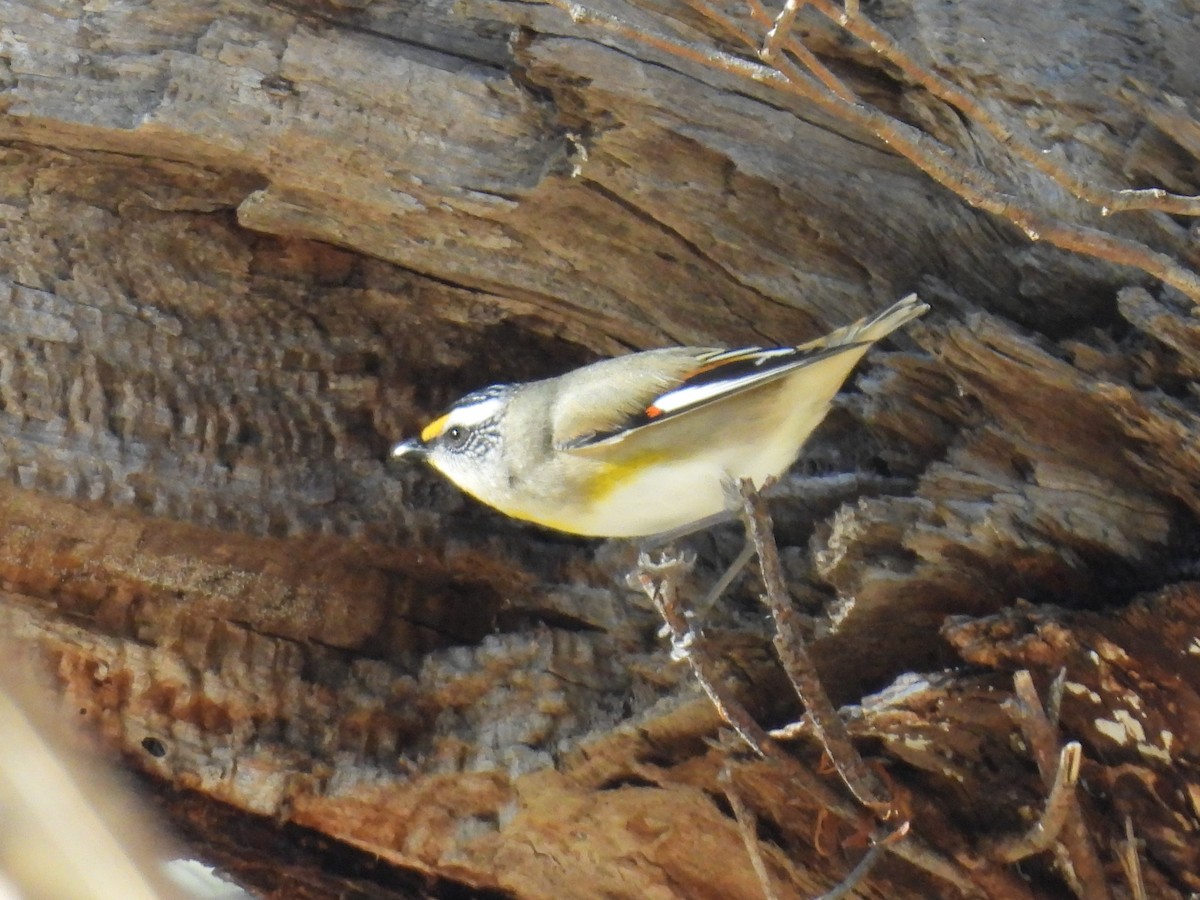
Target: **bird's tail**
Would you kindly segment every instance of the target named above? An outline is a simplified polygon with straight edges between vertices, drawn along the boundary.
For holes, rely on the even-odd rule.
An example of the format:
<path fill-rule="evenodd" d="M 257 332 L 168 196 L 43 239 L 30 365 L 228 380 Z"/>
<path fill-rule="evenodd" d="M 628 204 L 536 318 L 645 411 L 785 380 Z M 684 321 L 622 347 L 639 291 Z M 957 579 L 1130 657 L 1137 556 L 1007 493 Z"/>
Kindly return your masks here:
<path fill-rule="evenodd" d="M 881 339 L 929 310 L 929 306 L 920 300 L 914 292 L 902 298 L 889 307 L 872 316 L 866 317 L 836 330 L 825 336 L 800 346 L 801 350 L 812 350 L 828 347 L 833 347 L 856 343 L 869 344 Z"/>

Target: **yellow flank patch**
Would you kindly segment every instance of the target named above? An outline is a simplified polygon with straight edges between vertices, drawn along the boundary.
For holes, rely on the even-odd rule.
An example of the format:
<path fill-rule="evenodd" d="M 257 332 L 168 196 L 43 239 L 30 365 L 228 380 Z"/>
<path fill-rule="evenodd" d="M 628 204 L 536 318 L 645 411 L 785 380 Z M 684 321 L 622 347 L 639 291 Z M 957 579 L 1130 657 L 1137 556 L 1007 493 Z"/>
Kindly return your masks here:
<path fill-rule="evenodd" d="M 491 502 L 464 488 L 465 492 L 481 502 L 512 518 L 533 523 L 554 530 L 576 534 L 580 533 L 578 523 L 573 522 L 519 508 L 514 506 L 500 505 Z"/>
<path fill-rule="evenodd" d="M 549 529 L 572 534 L 581 534 L 578 523 L 528 513 L 518 510 L 510 510 L 500 509 L 499 511 L 513 518 L 533 523 Z"/>
<path fill-rule="evenodd" d="M 437 438 L 441 433 L 448 418 L 448 414 L 444 414 L 427 425 L 420 433 L 420 438 L 423 443 L 428 443 Z"/>
<path fill-rule="evenodd" d="M 671 458 L 672 454 L 665 449 L 658 448 L 625 455 L 617 462 L 598 465 L 590 476 L 579 485 L 579 496 L 574 499 L 587 511 L 598 504 L 603 504 L 610 494 L 625 484 L 628 480 L 641 474 L 648 468 Z M 567 511 L 553 508 L 534 509 L 490 503 L 482 498 L 476 497 L 510 517 L 534 523 L 550 529 L 573 534 L 597 535 L 588 524 L 592 516 L 580 518 L 565 517 L 561 514 Z"/>
<path fill-rule="evenodd" d="M 587 481 L 585 491 L 588 502 L 593 503 L 601 502 L 610 494 L 630 479 L 639 475 L 649 468 L 670 458 L 671 454 L 663 448 L 655 448 L 624 456 L 618 461 L 604 465 Z"/>

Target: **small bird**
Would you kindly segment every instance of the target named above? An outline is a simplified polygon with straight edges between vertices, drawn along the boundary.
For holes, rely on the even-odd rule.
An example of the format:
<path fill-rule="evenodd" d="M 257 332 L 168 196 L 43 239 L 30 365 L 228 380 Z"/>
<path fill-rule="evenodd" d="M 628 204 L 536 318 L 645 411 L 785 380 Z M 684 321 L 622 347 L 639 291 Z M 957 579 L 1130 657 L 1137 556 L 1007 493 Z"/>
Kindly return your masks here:
<path fill-rule="evenodd" d="M 466 395 L 423 429 L 418 438 L 395 444 L 391 456 L 422 458 L 464 491 L 509 516 L 572 534 L 616 538 L 676 537 L 730 517 L 737 484 L 747 477 L 757 486 L 782 474 L 795 460 L 808 437 L 825 416 L 836 393 L 870 346 L 930 308 L 912 293 L 881 312 L 797 347 L 722 349 L 683 347 L 640 352 L 594 363 L 553 378 L 521 384 L 497 384 Z"/>

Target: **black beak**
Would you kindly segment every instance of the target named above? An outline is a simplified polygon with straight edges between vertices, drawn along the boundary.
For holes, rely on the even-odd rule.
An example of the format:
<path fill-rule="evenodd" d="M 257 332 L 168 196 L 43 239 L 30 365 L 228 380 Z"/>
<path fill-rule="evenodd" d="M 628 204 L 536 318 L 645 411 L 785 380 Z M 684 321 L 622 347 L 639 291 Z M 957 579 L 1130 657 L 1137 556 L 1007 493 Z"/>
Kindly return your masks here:
<path fill-rule="evenodd" d="M 409 458 L 413 458 L 419 460 L 425 459 L 429 453 L 428 449 L 417 439 L 411 439 L 397 444 L 392 448 L 390 455 L 390 459 Z"/>

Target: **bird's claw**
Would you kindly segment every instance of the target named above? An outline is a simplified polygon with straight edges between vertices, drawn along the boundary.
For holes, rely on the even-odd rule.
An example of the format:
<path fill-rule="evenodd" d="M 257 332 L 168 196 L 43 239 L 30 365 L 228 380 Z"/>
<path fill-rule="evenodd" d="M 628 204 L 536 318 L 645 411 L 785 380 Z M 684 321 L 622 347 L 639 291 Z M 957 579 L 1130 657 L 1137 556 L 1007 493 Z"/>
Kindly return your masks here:
<path fill-rule="evenodd" d="M 696 642 L 696 634 L 693 630 L 689 629 L 686 633 L 672 637 L 670 657 L 673 662 L 680 662 L 688 659 Z"/>
<path fill-rule="evenodd" d="M 635 569 L 626 577 L 629 588 L 645 590 L 648 581 L 681 576 L 689 572 L 695 566 L 697 558 L 695 552 L 688 550 L 677 552 L 668 550 L 657 553 L 657 558 L 644 551 L 640 552 Z"/>

